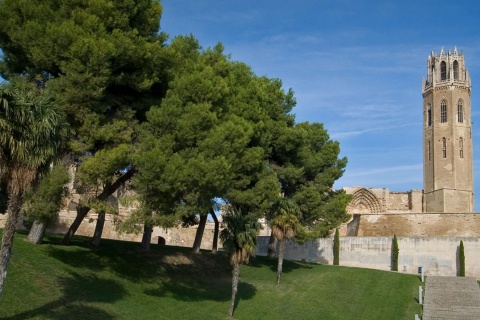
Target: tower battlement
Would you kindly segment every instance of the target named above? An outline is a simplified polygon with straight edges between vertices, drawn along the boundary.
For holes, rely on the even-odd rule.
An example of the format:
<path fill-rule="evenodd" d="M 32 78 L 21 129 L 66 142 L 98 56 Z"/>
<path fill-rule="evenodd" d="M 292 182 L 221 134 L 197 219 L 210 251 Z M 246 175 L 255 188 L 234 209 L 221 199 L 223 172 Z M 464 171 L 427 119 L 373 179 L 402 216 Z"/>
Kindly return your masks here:
<path fill-rule="evenodd" d="M 465 65 L 465 58 L 463 52 L 458 53 L 456 46 L 453 51 L 444 52 L 446 51 L 442 47 L 440 54 L 436 54 L 433 50 L 429 55 L 427 59 L 427 78 L 424 77 L 422 83 L 422 93 L 424 97 L 432 89 L 448 85 L 455 85 L 467 88 L 469 90 L 471 86 L 471 81 L 469 73 Z"/>

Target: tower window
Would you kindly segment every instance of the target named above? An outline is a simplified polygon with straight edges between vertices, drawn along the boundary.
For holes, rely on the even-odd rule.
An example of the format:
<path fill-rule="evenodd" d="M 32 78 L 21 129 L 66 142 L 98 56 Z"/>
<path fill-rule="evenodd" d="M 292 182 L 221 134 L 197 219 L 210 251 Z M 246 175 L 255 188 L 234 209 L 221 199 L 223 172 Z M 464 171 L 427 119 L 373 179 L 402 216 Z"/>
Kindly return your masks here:
<path fill-rule="evenodd" d="M 446 65 L 445 61 L 442 61 L 440 65 L 441 77 L 440 81 L 445 81 L 446 79 L 447 74 L 446 69 Z"/>
<path fill-rule="evenodd" d="M 459 64 L 457 60 L 456 59 L 453 63 L 454 79 L 454 80 L 458 80 L 459 78 Z"/>
<path fill-rule="evenodd" d="M 446 100 L 442 100 L 440 108 L 441 117 L 441 122 L 443 123 L 447 122 L 447 104 Z"/>
<path fill-rule="evenodd" d="M 445 159 L 447 155 L 446 142 L 446 138 L 442 138 L 442 157 Z"/>
<path fill-rule="evenodd" d="M 427 108 L 427 126 L 431 126 L 432 122 L 432 118 L 431 105 L 429 104 Z"/>
<path fill-rule="evenodd" d="M 464 119 L 464 113 L 463 104 L 463 100 L 460 99 L 458 102 L 457 109 L 457 119 L 459 123 L 463 123 Z"/>
<path fill-rule="evenodd" d="M 459 142 L 459 154 L 460 158 L 464 158 L 463 143 L 463 137 L 460 137 Z"/>
<path fill-rule="evenodd" d="M 431 144 L 429 140 L 427 143 L 427 153 L 428 161 L 431 161 Z"/>

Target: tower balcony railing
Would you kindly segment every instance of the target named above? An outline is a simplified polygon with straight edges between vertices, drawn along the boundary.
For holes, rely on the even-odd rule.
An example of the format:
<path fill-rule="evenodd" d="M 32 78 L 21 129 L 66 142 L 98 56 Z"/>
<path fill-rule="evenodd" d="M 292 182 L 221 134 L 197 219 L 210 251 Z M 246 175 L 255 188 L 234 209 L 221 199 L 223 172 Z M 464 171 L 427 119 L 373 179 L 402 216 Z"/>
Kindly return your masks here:
<path fill-rule="evenodd" d="M 453 80 L 447 79 L 445 80 L 439 80 L 435 81 L 435 85 L 438 86 L 447 85 L 451 84 L 452 85 L 467 86 L 469 85 L 469 81 L 467 80 L 458 80 L 460 79 Z M 425 81 L 424 88 L 424 90 L 430 89 L 433 85 L 433 82 Z"/>

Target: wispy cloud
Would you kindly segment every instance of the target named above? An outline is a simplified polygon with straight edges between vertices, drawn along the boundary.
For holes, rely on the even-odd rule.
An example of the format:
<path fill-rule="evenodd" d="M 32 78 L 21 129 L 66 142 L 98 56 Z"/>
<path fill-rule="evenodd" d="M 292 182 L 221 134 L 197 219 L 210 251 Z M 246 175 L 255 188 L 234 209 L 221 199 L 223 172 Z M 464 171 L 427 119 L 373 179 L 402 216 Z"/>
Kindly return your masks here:
<path fill-rule="evenodd" d="M 356 130 L 341 132 L 333 132 L 330 134 L 331 138 L 335 140 L 339 140 L 368 133 L 387 131 L 413 126 L 417 126 L 419 124 L 417 123 L 405 123 L 403 124 L 396 125 L 381 127 L 373 127 L 366 129 L 360 130 Z"/>
<path fill-rule="evenodd" d="M 358 171 L 349 175 L 351 177 L 358 177 L 363 176 L 378 175 L 386 173 L 393 172 L 397 173 L 401 171 L 415 171 L 420 169 L 421 171 L 423 168 L 423 164 L 421 163 L 417 163 L 419 164 L 395 166 L 379 168 L 368 170 L 364 170 Z"/>

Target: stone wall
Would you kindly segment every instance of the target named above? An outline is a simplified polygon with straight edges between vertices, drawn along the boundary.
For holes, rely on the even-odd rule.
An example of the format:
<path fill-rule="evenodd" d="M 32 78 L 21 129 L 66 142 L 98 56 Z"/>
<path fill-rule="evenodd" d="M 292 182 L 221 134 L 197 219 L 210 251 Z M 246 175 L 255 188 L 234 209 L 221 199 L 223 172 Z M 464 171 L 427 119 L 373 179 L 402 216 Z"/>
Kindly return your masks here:
<path fill-rule="evenodd" d="M 460 240 L 464 242 L 466 261 L 466 275 L 480 279 L 480 239 L 471 237 L 398 237 L 399 253 L 399 272 L 417 274 L 419 266 L 423 267 L 426 275 L 453 276 L 457 275 L 459 269 L 458 252 Z M 392 237 L 340 237 L 340 265 L 352 267 L 358 267 L 382 270 L 391 270 L 391 253 Z M 327 264 L 333 264 L 333 238 L 326 238 L 308 242 L 302 245 L 292 242 L 288 242 L 286 247 L 285 258 L 289 260 L 306 261 Z M 268 237 L 259 237 L 259 243 L 257 255 L 266 255 L 268 244 Z"/>
<path fill-rule="evenodd" d="M 368 214 L 354 215 L 353 219 L 350 223 L 347 233 L 350 236 L 393 236 L 393 234 L 400 236 L 451 236 L 480 237 L 480 213 L 415 213 L 408 214 Z"/>
<path fill-rule="evenodd" d="M 183 227 L 168 229 L 154 227 L 151 239 L 152 243 L 160 243 L 158 238 L 163 238 L 166 245 L 192 247 L 194 242 L 197 226 L 184 228 Z M 122 240 L 136 242 L 141 242 L 142 238 L 142 233 L 137 234 L 133 233 L 126 234 L 117 232 L 114 223 L 114 217 L 110 215 L 106 215 L 106 219 L 103 231 L 102 238 L 107 239 Z M 75 217 L 74 211 L 62 211 L 59 216 L 56 222 L 47 229 L 47 233 L 60 234 L 65 234 Z M 94 233 L 97 219 L 97 215 L 93 211 L 84 219 L 77 231 L 75 235 L 91 237 Z M 201 248 L 208 250 L 212 248 L 214 223 L 209 221 L 206 225 L 202 240 Z M 0 228 L 4 227 L 6 219 L 6 214 L 0 214 Z M 220 241 L 217 247 L 221 247 Z M 23 227 L 20 223 L 19 228 Z"/>
<path fill-rule="evenodd" d="M 152 243 L 161 243 L 164 239 L 164 244 L 168 245 L 177 246 L 192 247 L 193 245 L 197 229 L 197 225 L 193 227 L 181 228 L 183 227 L 167 229 L 156 227 L 153 230 L 151 239 Z M 142 233 L 134 234 L 135 233 L 126 234 L 117 232 L 114 224 L 114 220 L 111 215 L 107 215 L 103 232 L 102 238 L 107 239 L 114 239 L 138 242 L 140 243 L 142 239 Z M 60 234 L 65 234 L 75 217 L 72 213 L 61 212 L 60 216 L 55 225 L 48 229 L 48 232 Z M 90 213 L 84 220 L 77 231 L 76 235 L 89 236 L 93 235 L 97 219 L 96 213 Z M 208 222 L 205 228 L 202 240 L 201 249 L 212 249 L 213 240 L 214 222 Z M 218 247 L 222 246 L 219 242 Z"/>
<path fill-rule="evenodd" d="M 367 188 L 356 186 L 358 187 L 344 187 L 345 192 L 352 195 L 352 199 L 347 208 L 347 211 L 351 214 L 380 213 L 402 213 L 423 212 L 423 190 L 413 190 L 406 192 L 392 192 L 386 188 Z"/>

